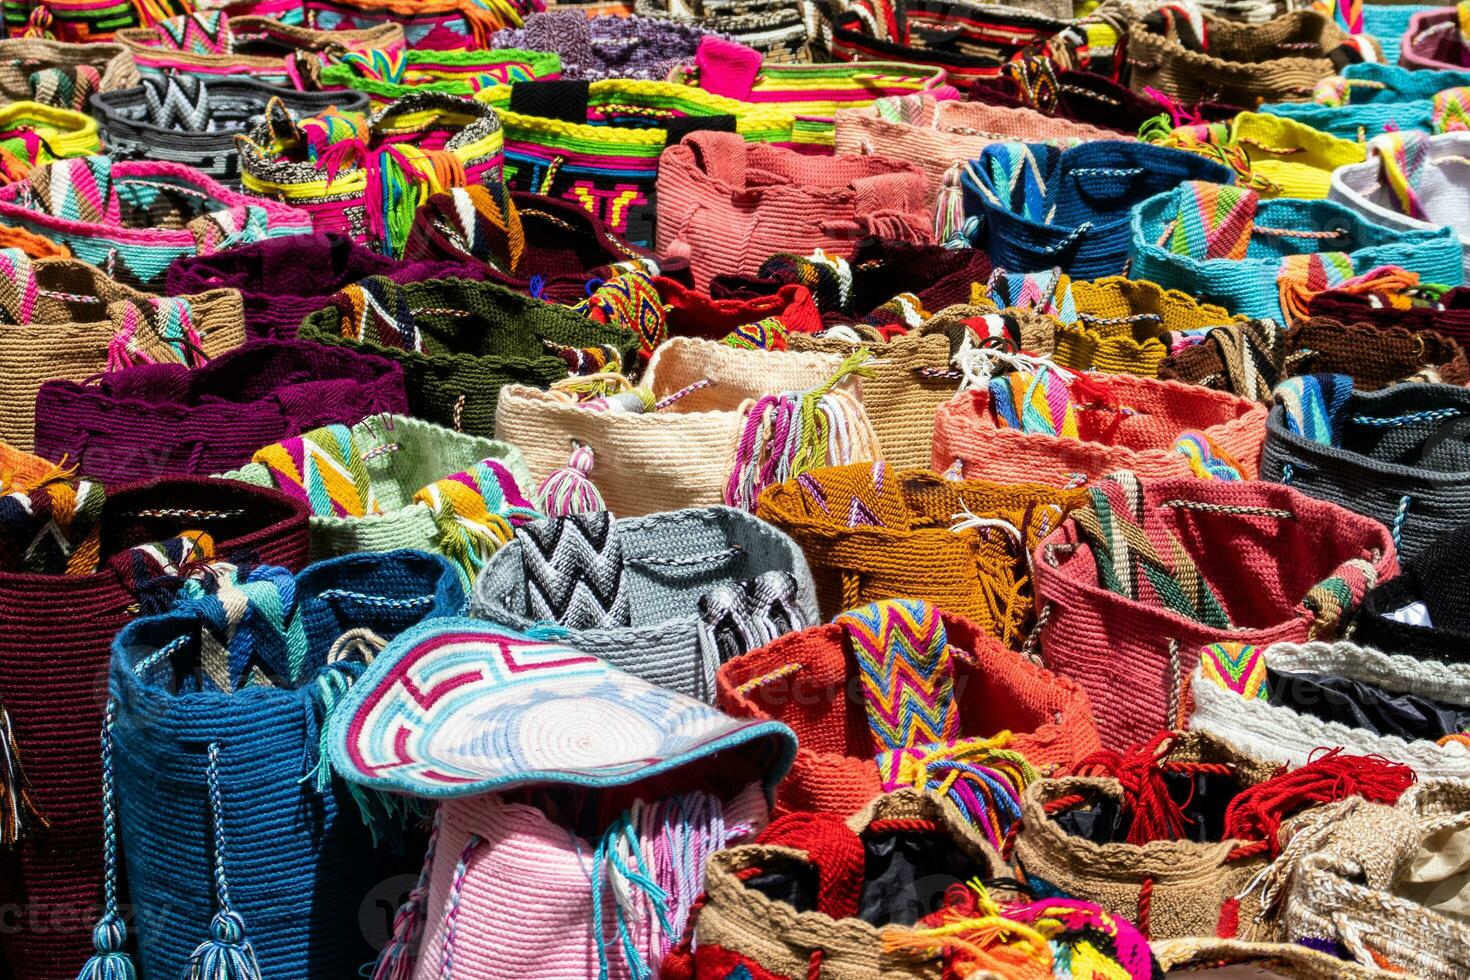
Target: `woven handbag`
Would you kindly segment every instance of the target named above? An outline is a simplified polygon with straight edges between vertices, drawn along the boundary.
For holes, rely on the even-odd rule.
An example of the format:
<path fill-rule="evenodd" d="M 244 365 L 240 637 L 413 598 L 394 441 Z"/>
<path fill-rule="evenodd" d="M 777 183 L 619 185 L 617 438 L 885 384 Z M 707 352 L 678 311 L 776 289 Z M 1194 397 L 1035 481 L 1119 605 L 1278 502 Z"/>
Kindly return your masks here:
<path fill-rule="evenodd" d="M 554 517 L 520 526 L 512 540 L 491 558 L 475 585 L 471 612 L 477 617 L 522 633 L 544 623 L 558 627 L 559 642 L 652 683 L 710 704 L 715 700 L 715 674 L 722 664 L 785 633 L 815 625 L 819 618 L 810 570 L 793 540 L 752 516 L 732 508 L 712 507 L 615 520 L 605 512 Z"/>
<path fill-rule="evenodd" d="M 1307 494 L 1370 517 L 1391 529 L 1394 542 L 1404 558 L 1411 558 L 1440 535 L 1470 521 L 1470 449 L 1465 438 L 1465 415 L 1470 409 L 1470 390 L 1445 384 L 1402 384 L 1374 392 L 1355 391 L 1349 376 L 1319 374 L 1290 379 L 1278 386 L 1262 454 L 1261 479 L 1287 484 Z"/>
<path fill-rule="evenodd" d="M 187 167 L 171 163 L 147 161 L 114 162 L 108 156 L 89 156 L 58 161 L 35 169 L 23 180 L 0 189 L 0 225 L 38 234 L 65 246 L 78 258 L 107 271 L 108 275 L 127 285 L 145 289 L 161 286 L 167 265 L 180 256 L 211 253 L 249 242 L 310 231 L 310 215 L 279 202 L 244 196 Z"/>
<path fill-rule="evenodd" d="M 1442 535 L 1404 563 L 1403 573 L 1371 590 L 1364 599 L 1363 610 L 1354 627 L 1353 640 L 1392 655 L 1404 655 L 1419 661 L 1437 661 L 1450 664 L 1465 663 L 1470 624 L 1463 600 L 1466 583 L 1466 552 L 1470 545 L 1470 534 L 1462 526 Z"/>
<path fill-rule="evenodd" d="M 971 246 L 987 251 L 995 265 L 1010 272 L 1039 272 L 1057 268 L 1081 280 L 1123 273 L 1129 253 L 1131 207 L 1188 181 L 1230 183 L 1234 173 L 1222 164 L 1180 151 L 1128 141 L 1097 141 L 1066 149 L 1054 144 L 999 142 L 983 149 L 978 158 L 957 168 L 963 215 L 977 219 L 978 228 L 965 228 Z"/>
<path fill-rule="evenodd" d="M 1372 223 L 1350 208 L 1330 201 L 1261 200 L 1256 192 L 1246 188 L 1191 182 L 1139 204 L 1133 211 L 1130 276 L 1185 290 L 1199 298 L 1252 318 L 1268 318 L 1289 324 L 1302 317 L 1312 294 L 1335 286 L 1371 289 L 1381 284 L 1402 284 L 1410 281 L 1403 273 L 1415 273 L 1424 282 L 1458 286 L 1464 276 L 1462 248 L 1452 229 L 1399 230 Z"/>
<path fill-rule="evenodd" d="M 101 153 L 101 148 L 96 121 L 80 112 L 31 101 L 15 101 L 0 108 L 0 184 L 23 180 L 33 168 L 61 159 Z"/>
<path fill-rule="evenodd" d="M 539 7 L 535 0 L 398 0 L 203 0 L 197 5 L 202 8 L 223 8 L 230 16 L 249 15 L 268 17 L 288 25 L 309 28 L 321 32 L 368 31 L 391 23 L 400 26 L 410 47 L 428 50 L 478 50 L 487 47 L 490 37 L 503 28 L 521 23 L 523 13 Z"/>
<path fill-rule="evenodd" d="M 1262 196 L 1316 199 L 1328 197 L 1335 169 L 1364 162 L 1365 154 L 1363 144 L 1324 133 L 1294 119 L 1245 111 L 1227 123 L 1182 125 L 1166 132 L 1158 126 L 1146 138 L 1157 145 L 1188 150 L 1216 160 L 1234 169 L 1238 184 L 1256 189 Z"/>
<path fill-rule="evenodd" d="M 177 364 L 145 364 L 112 371 L 87 382 L 47 381 L 36 398 L 36 448 L 39 455 L 78 466 L 81 472 L 110 485 L 138 478 L 168 475 L 210 475 L 244 465 L 261 446 L 329 424 L 349 424 L 381 412 L 407 412 L 403 373 L 387 360 L 295 341 L 258 341 L 221 356 L 196 369 Z"/>
<path fill-rule="evenodd" d="M 484 90 L 475 98 L 494 106 L 505 134 L 507 187 L 579 203 L 610 233 L 637 246 L 653 246 L 655 239 L 656 182 L 662 172 L 661 155 L 666 145 L 676 144 L 684 133 L 707 129 L 724 130 L 758 142 L 791 142 L 794 117 L 782 107 L 744 104 L 688 86 L 662 82 L 617 80 L 591 82 L 572 80 L 502 86 Z"/>
<path fill-rule="evenodd" d="M 479 980 L 646 976 L 677 939 L 703 887 L 703 865 L 712 852 L 749 836 L 764 824 L 769 794 L 790 765 L 795 740 L 784 726 L 736 720 L 692 699 L 650 684 L 566 645 L 470 618 L 425 623 L 391 642 L 333 713 L 325 739 L 334 771 L 365 789 L 387 790 L 442 802 L 420 879 L 395 921 L 394 935 L 380 957 L 374 976 Z M 422 690 L 453 690 L 453 697 L 424 698 Z M 471 728 L 479 734 L 467 745 L 461 734 Z"/>
<path fill-rule="evenodd" d="M 5 0 L 0 6 L 4 19 L 5 33 L 8 37 L 29 42 L 52 38 L 60 42 L 94 45 L 111 40 L 116 32 L 123 29 L 153 24 L 158 20 L 187 12 L 189 4 L 168 0 L 144 5 L 121 0 L 107 0 L 101 4 L 81 0 L 43 0 L 39 3 L 28 0 Z"/>
<path fill-rule="evenodd" d="M 276 566 L 206 571 L 210 586 L 188 589 L 167 612 L 133 621 L 116 636 L 109 679 L 110 715 L 103 753 L 105 807 L 114 813 L 143 972 L 151 976 L 183 976 L 233 952 L 248 951 L 261 976 L 348 976 L 372 955 L 355 911 L 397 866 L 365 821 L 388 824 L 398 805 L 357 792 L 335 777 L 321 742 L 326 721 L 384 643 L 416 624 L 457 614 L 465 601 L 460 577 L 443 558 L 409 551 L 347 556 L 310 566 L 298 575 Z M 109 901 L 118 882 L 109 868 Z M 169 817 L 160 820 L 159 806 L 167 801 Z"/>
<path fill-rule="evenodd" d="M 425 91 L 410 94 L 367 116 L 330 110 L 312 118 L 294 119 L 280 103 L 272 103 L 264 122 L 238 142 L 242 184 L 249 194 L 282 200 L 310 214 L 314 231 L 342 233 L 387 255 L 401 256 L 416 214 L 430 195 L 456 187 L 485 184 L 494 194 L 500 189 L 503 138 L 495 114 L 487 107 L 444 93 Z"/>
<path fill-rule="evenodd" d="M 403 415 L 374 415 L 353 426 L 333 425 L 260 448 L 248 464 L 222 477 L 279 489 L 305 502 L 311 511 L 311 556 L 314 561 L 347 554 L 407 549 L 446 555 L 470 584 L 488 557 L 508 541 L 516 527 L 541 515 L 535 486 L 518 450 L 507 444 L 463 434 Z"/>
<path fill-rule="evenodd" d="M 1038 627 L 1027 646 L 1039 643 L 1045 666 L 1079 682 L 1091 700 L 1105 747 L 1131 745 L 1179 722 L 1193 652 L 1211 643 L 1231 642 L 1257 645 L 1337 638 L 1368 589 L 1398 572 L 1390 534 L 1375 522 L 1290 489 L 1263 483 L 1167 479 L 1144 482 L 1121 472 L 1089 489 L 1090 503 L 1079 507 L 1035 552 Z M 1116 529 L 1122 543 L 1115 546 L 1099 534 L 1104 527 Z"/>
<path fill-rule="evenodd" d="M 417 92 L 429 91 L 468 99 L 483 88 L 537 80 L 554 80 L 562 77 L 560 59 L 556 54 L 542 51 L 508 49 L 491 51 L 477 50 L 412 50 L 385 55 L 380 52 L 351 52 L 343 55 L 338 63 L 327 66 L 321 74 L 322 87 L 332 89 L 351 89 L 371 96 L 373 109 L 380 109 L 395 100 Z"/>
<path fill-rule="evenodd" d="M 245 332 L 238 293 L 224 289 L 208 289 L 177 298 L 159 299 L 115 282 L 95 267 L 72 259 L 31 260 L 17 249 L 0 250 L 0 318 L 6 325 L 0 332 L 0 374 L 6 381 L 0 388 L 0 439 L 26 451 L 34 445 L 37 394 L 44 382 L 61 379 L 82 383 L 100 372 L 146 363 L 198 366 L 245 343 Z"/>
<path fill-rule="evenodd" d="M 1470 46 L 1467 42 L 1458 7 L 1446 7 L 1422 9 L 1413 15 L 1403 36 L 1398 61 L 1404 67 L 1417 70 L 1463 70 L 1470 67 Z"/>
<path fill-rule="evenodd" d="M 662 21 L 699 29 L 724 36 L 760 52 L 763 59 L 776 63 L 807 62 L 813 59 L 811 28 L 800 0 L 635 0 L 634 11 L 639 18 L 654 21 Z"/>
<path fill-rule="evenodd" d="M 404 31 L 398 24 L 385 24 L 365 30 L 317 30 L 288 25 L 269 18 L 247 16 L 233 19 L 218 10 L 203 10 L 159 22 L 156 26 L 119 31 L 116 38 L 132 56 L 141 74 L 163 76 L 173 73 L 215 78 L 247 76 L 269 84 L 300 90 L 317 88 L 322 67 L 350 51 L 377 51 L 389 56 L 405 49 Z"/>
<path fill-rule="evenodd" d="M 698 288 L 705 289 L 716 274 L 754 274 L 765 260 L 779 251 L 807 254 L 814 250 L 849 251 L 854 240 L 871 234 L 917 242 L 932 241 L 926 182 L 921 169 L 913 164 L 876 157 L 805 158 L 788 150 L 759 145 L 748 146 L 737 136 L 726 133 L 694 133 L 666 151 L 660 159 L 657 186 L 657 252 L 688 256 Z"/>
<path fill-rule="evenodd" d="M 1396 980 L 1401 974 L 1374 966 L 1368 967 L 1343 960 L 1332 954 L 1292 942 L 1251 942 L 1235 939 L 1186 937 L 1172 940 L 1153 939 L 1149 946 L 1166 974 L 1186 976 L 1194 972 L 1206 976 L 1228 969 L 1245 969 L 1262 980 Z"/>
<path fill-rule="evenodd" d="M 1373 36 L 1345 34 L 1331 19 L 1313 10 L 1296 10 L 1262 24 L 1242 24 L 1210 16 L 1188 15 L 1183 7 L 1164 7 L 1131 24 L 1127 39 L 1127 83 L 1136 93 L 1152 89 L 1186 105 L 1209 100 L 1251 108 L 1265 102 L 1306 101 L 1317 83 L 1353 63 L 1382 61 L 1382 50 Z"/>
<path fill-rule="evenodd" d="M 11 101 L 32 101 L 85 113 L 91 95 L 136 85 L 139 77 L 131 56 L 121 45 L 101 43 L 73 44 L 30 38 L 0 38 L 0 96 Z M 8 20 L 11 4 L 3 5 Z"/>
<path fill-rule="evenodd" d="M 905 787 L 934 791 L 954 803 L 969 824 L 998 849 L 1019 813 L 1019 792 L 1042 772 L 1073 765 L 1100 746 L 1086 696 L 1075 683 L 1047 672 L 1000 644 L 970 621 L 917 599 L 887 599 L 842 613 L 829 625 L 800 630 L 727 662 L 718 672 L 718 707 L 738 717 L 781 721 L 797 732 L 798 752 L 793 768 L 779 788 L 778 811 L 815 811 L 846 816 L 857 812 L 875 795 Z"/>
<path fill-rule="evenodd" d="M 410 415 L 487 438 L 495 431 L 496 407 L 501 387 L 514 382 L 544 387 L 595 362 L 592 371 L 630 363 L 640 340 L 630 329 L 596 322 L 572 310 L 521 295 L 493 283 L 451 278 L 401 284 L 377 275 L 342 290 L 301 324 L 300 338 L 343 347 L 354 354 L 367 353 L 401 363 L 409 396 Z M 533 473 L 537 473 L 535 457 L 527 453 Z"/>
<path fill-rule="evenodd" d="M 1436 133 L 1468 129 L 1466 86 L 1470 86 L 1470 71 L 1410 71 L 1395 65 L 1360 63 L 1346 66 L 1341 74 L 1321 81 L 1314 92 L 1312 102 L 1267 104 L 1260 107 L 1261 112 L 1292 119 L 1333 135 L 1363 143 L 1384 132 L 1417 131 Z"/>
<path fill-rule="evenodd" d="M 54 484 L 28 491 L 33 508 L 45 499 L 49 512 L 86 514 L 72 526 L 80 552 L 74 574 L 64 574 L 69 563 L 0 571 L 0 621 L 6 626 L 0 644 L 0 690 L 9 742 L 6 798 L 29 800 L 10 813 L 22 813 L 19 827 L 7 816 L 5 839 L 21 841 L 6 852 L 6 874 L 0 877 L 0 902 L 35 909 L 0 939 L 14 976 L 28 980 L 76 980 L 90 951 L 91 922 L 102 895 L 103 857 L 102 772 L 96 745 L 105 703 L 100 688 L 114 635 L 167 579 L 159 574 L 156 542 L 207 532 L 215 554 L 300 568 L 307 556 L 306 511 L 281 493 L 238 485 L 222 487 L 205 480 L 174 479 L 120 488 L 103 499 L 95 486 L 75 488 Z M 11 525 L 5 534 L 6 550 L 13 557 L 17 545 L 30 542 L 33 530 Z"/>
<path fill-rule="evenodd" d="M 613 78 L 665 81 L 676 67 L 693 57 L 707 31 L 696 25 L 673 20 L 616 15 L 587 16 L 578 10 L 559 7 L 529 15 L 521 27 L 501 30 L 490 39 L 494 50 L 513 49 L 555 53 L 559 57 L 562 78 L 594 81 Z"/>
<path fill-rule="evenodd" d="M 1018 646 L 1030 627 L 1032 607 L 1029 554 L 1083 497 L 1080 491 L 1062 491 L 1037 485 L 1004 485 L 944 480 L 924 470 L 902 470 L 880 463 L 821 468 L 768 489 L 761 497 L 757 514 L 794 537 L 810 561 L 824 620 L 867 603 L 898 597 L 921 598 L 948 612 L 965 617 L 979 629 L 1009 646 Z"/>
<path fill-rule="evenodd" d="M 368 98 L 358 93 L 346 92 L 321 93 L 288 91 L 250 78 L 203 79 L 192 75 L 172 75 L 161 78 L 150 74 L 136 87 L 97 94 L 91 104 L 99 118 L 110 153 L 117 159 L 166 161 L 194 168 L 233 190 L 240 189 L 240 169 L 236 133 L 253 128 L 265 113 L 272 98 L 279 98 L 289 113 L 309 117 L 335 106 L 345 112 L 366 111 Z"/>
<path fill-rule="evenodd" d="M 1448 226 L 1454 229 L 1461 246 L 1465 271 L 1470 271 L 1470 220 L 1465 219 L 1467 172 L 1466 152 L 1470 149 L 1470 133 L 1449 133 L 1433 137 L 1414 132 L 1380 135 L 1369 144 L 1369 159 L 1360 165 L 1343 167 L 1331 174 L 1331 198 L 1363 214 L 1370 222 L 1392 228 L 1422 230 Z"/>
<path fill-rule="evenodd" d="M 753 512 L 761 489 L 812 467 L 875 458 L 878 442 L 861 404 L 860 388 L 851 380 L 856 358 L 844 362 L 838 355 L 742 349 L 714 341 L 675 336 L 661 345 L 649 362 L 640 390 L 620 391 L 605 401 L 577 399 L 571 391 L 544 392 L 519 385 L 504 388 L 495 422 L 495 436 L 520 447 L 535 478 L 543 483 L 560 470 L 579 484 L 589 479 L 609 511 L 623 518 L 723 503 Z M 806 405 L 829 420 L 827 432 L 808 426 L 778 445 L 770 438 L 771 426 L 804 412 Z"/>
<path fill-rule="evenodd" d="M 984 388 L 963 391 L 936 413 L 932 467 L 938 474 L 953 470 L 965 479 L 1072 486 L 1123 469 L 1151 479 L 1196 475 L 1254 479 L 1265 434 L 1265 407 L 1259 403 L 1190 385 L 1121 374 L 1095 380 L 1085 375 L 1063 375 L 1045 365 L 1035 373 L 1024 371 L 993 377 Z"/>
<path fill-rule="evenodd" d="M 1456 288 L 1445 291 L 1436 289 L 1417 296 L 1408 291 L 1360 292 L 1349 290 L 1332 290 L 1313 296 L 1309 304 L 1309 314 L 1335 319 L 1345 323 L 1364 322 L 1382 328 L 1402 327 L 1411 334 L 1436 333 L 1463 346 L 1470 342 L 1470 289 Z"/>
<path fill-rule="evenodd" d="M 1215 644 L 1203 650 L 1189 680 L 1192 705 L 1188 728 L 1207 733 L 1258 759 L 1300 768 L 1326 749 L 1338 748 L 1353 755 L 1372 756 L 1411 767 L 1423 779 L 1464 779 L 1470 772 L 1470 746 L 1445 736 L 1459 734 L 1458 717 L 1470 712 L 1470 666 L 1420 661 L 1348 642 L 1278 643 L 1266 648 L 1236 644 Z M 1395 714 L 1395 708 L 1407 704 L 1423 710 L 1423 715 Z"/>

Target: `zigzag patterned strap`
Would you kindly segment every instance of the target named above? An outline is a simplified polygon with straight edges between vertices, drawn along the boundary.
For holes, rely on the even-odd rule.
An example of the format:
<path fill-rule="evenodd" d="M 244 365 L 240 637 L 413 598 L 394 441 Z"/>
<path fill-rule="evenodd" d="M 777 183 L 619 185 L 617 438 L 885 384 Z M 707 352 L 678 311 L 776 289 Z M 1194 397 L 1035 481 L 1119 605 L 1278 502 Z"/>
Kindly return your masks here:
<path fill-rule="evenodd" d="M 207 55 L 229 54 L 233 52 L 234 38 L 227 16 L 220 10 L 206 10 L 164 19 L 157 24 L 153 46 L 168 50 Z"/>
<path fill-rule="evenodd" d="M 1201 671 L 1204 678 L 1224 689 L 1236 693 L 1249 700 L 1266 700 L 1270 697 L 1267 685 L 1267 667 L 1263 653 L 1255 645 L 1238 643 L 1218 643 L 1208 645 L 1201 650 Z"/>
<path fill-rule="evenodd" d="M 1025 788 L 1042 776 L 1022 754 L 1008 747 L 1012 739 L 1011 732 L 1002 732 L 991 739 L 974 738 L 889 751 L 878 755 L 876 761 L 884 793 L 910 787 L 946 796 L 969 823 L 981 831 L 992 845 L 999 848 L 1021 814 L 1020 798 Z"/>
<path fill-rule="evenodd" d="M 1330 446 L 1339 445 L 1344 421 L 1344 410 L 1353 389 L 1352 376 L 1337 374 L 1312 374 L 1288 379 L 1276 387 L 1274 397 L 1283 408 L 1287 431 L 1301 435 L 1319 444 Z"/>
<path fill-rule="evenodd" d="M 333 304 L 343 311 L 341 330 L 344 337 L 377 344 L 383 347 L 421 353 L 427 353 L 426 343 L 404 290 L 387 277 L 373 275 L 343 289 L 333 299 Z"/>
<path fill-rule="evenodd" d="M 1070 277 L 1056 268 L 1046 272 L 1018 273 L 996 270 L 983 288 L 983 297 L 1000 309 L 1023 309 L 1053 316 L 1065 323 L 1074 323 L 1079 319 L 1072 293 Z M 972 290 L 972 299 L 982 290 Z"/>
<path fill-rule="evenodd" d="M 647 360 L 667 336 L 667 310 L 650 276 L 644 271 L 620 271 L 604 282 L 586 299 L 571 308 L 594 322 L 621 326 L 635 332 L 640 337 L 640 357 Z"/>
<path fill-rule="evenodd" d="M 834 622 L 844 628 L 858 663 L 870 727 L 880 752 L 958 739 L 961 724 L 954 689 L 954 666 L 940 612 L 921 600 L 895 599 L 877 602 L 839 615 Z"/>
<path fill-rule="evenodd" d="M 1240 465 L 1203 432 L 1191 430 L 1183 433 L 1175 442 L 1172 449 L 1186 457 L 1193 475 L 1200 479 L 1209 480 L 1239 481 L 1243 479 Z"/>
<path fill-rule="evenodd" d="M 93 65 L 75 65 L 77 66 L 44 68 L 29 75 L 27 79 L 32 95 L 32 100 L 39 103 L 86 113 L 92 95 L 101 89 L 101 73 Z"/>
<path fill-rule="evenodd" d="M 484 459 L 465 470 L 435 482 L 415 493 L 413 500 L 429 507 L 439 529 L 441 551 L 471 576 L 482 568 L 488 558 L 513 537 L 515 529 L 542 516 L 510 470 L 497 460 Z"/>
<path fill-rule="evenodd" d="M 0 570 L 55 575 L 87 575 L 97 570 L 100 559 L 100 523 L 106 495 L 101 485 L 85 480 L 74 483 L 59 477 L 29 490 L 0 495 Z"/>
<path fill-rule="evenodd" d="M 33 321 L 39 296 L 39 287 L 35 274 L 33 261 L 23 250 L 14 248 L 0 249 L 0 316 L 6 324 L 28 324 Z"/>
<path fill-rule="evenodd" d="M 114 324 L 114 334 L 108 346 L 108 370 L 117 370 L 137 364 L 170 362 L 196 368 L 207 360 L 203 347 L 203 336 L 195 325 L 191 304 L 181 297 L 146 297 L 127 299 L 109 304 L 108 313 Z"/>
<path fill-rule="evenodd" d="M 99 155 L 58 160 L 30 171 L 28 185 L 41 210 L 52 216 L 87 223 L 103 223 L 111 190 L 111 158 Z"/>
<path fill-rule="evenodd" d="M 1078 410 L 1072 398 L 1069 383 L 1061 374 L 1044 365 L 1037 373 L 1018 371 L 991 378 L 989 389 L 994 418 L 998 427 L 1018 429 L 1026 433 L 1078 438 Z"/>
<path fill-rule="evenodd" d="M 359 517 L 380 512 L 380 506 L 354 435 L 346 425 L 330 425 L 258 450 L 251 460 L 267 468 L 274 486 L 292 496 L 307 502 L 314 516 Z"/>
<path fill-rule="evenodd" d="M 1470 87 L 1457 87 L 1444 90 L 1434 95 L 1431 100 L 1431 132 L 1435 134 L 1454 132 L 1470 131 Z"/>
<path fill-rule="evenodd" d="M 529 616 L 572 629 L 614 628 L 632 625 L 630 598 L 624 586 L 624 555 L 622 542 L 613 519 L 605 510 L 532 521 L 519 528 L 527 586 Z"/>
<path fill-rule="evenodd" d="M 1177 193 L 1178 212 L 1169 237 L 1168 247 L 1171 252 L 1199 259 L 1225 258 L 1238 260 L 1246 257 L 1259 201 L 1258 193 L 1248 188 L 1195 181 L 1183 183 Z"/>
<path fill-rule="evenodd" d="M 1429 160 L 1429 135 L 1415 131 L 1407 132 L 1401 131 L 1381 135 L 1374 140 L 1385 182 L 1397 202 L 1399 211 L 1408 216 L 1418 219 L 1426 218 L 1417 188 L 1425 173 L 1425 167 Z"/>
<path fill-rule="evenodd" d="M 162 78 L 150 75 L 141 79 L 146 106 L 148 122 L 160 128 L 188 132 L 203 132 L 208 128 L 209 118 L 208 106 L 209 96 L 204 82 L 199 76 L 171 74 Z"/>

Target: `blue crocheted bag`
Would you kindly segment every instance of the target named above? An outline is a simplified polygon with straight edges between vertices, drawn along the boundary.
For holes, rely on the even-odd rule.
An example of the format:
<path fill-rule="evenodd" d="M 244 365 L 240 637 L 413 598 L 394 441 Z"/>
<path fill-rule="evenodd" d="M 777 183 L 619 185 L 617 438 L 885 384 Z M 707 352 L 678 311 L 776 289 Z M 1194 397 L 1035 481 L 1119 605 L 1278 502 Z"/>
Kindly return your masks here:
<path fill-rule="evenodd" d="M 1260 112 L 1289 118 L 1336 136 L 1363 142 L 1383 132 L 1413 130 L 1436 133 L 1465 127 L 1464 100 L 1449 90 L 1470 87 L 1470 72 L 1411 70 L 1390 64 L 1362 63 L 1347 66 L 1340 75 L 1319 82 L 1310 102 L 1266 104 L 1260 107 Z"/>
<path fill-rule="evenodd" d="M 103 740 L 104 796 L 108 843 L 107 907 L 96 933 L 99 955 L 90 968 L 117 963 L 126 938 L 117 916 L 116 847 L 122 847 L 143 975 L 153 977 L 350 977 L 374 955 L 357 917 L 365 896 L 398 868 L 387 848 L 377 850 L 368 817 L 395 815 L 384 797 L 347 789 L 322 751 L 326 718 L 386 641 L 422 621 L 457 613 L 466 602 L 460 575 L 444 558 L 411 550 L 382 554 L 344 556 L 312 565 L 296 577 L 277 567 L 208 566 L 191 580 L 187 593 L 165 614 L 139 619 L 120 632 L 114 644 L 110 675 L 111 706 Z"/>
<path fill-rule="evenodd" d="M 1089 279 L 1121 273 L 1128 255 L 1129 211 L 1135 204 L 1191 179 L 1232 184 L 1234 173 L 1221 164 L 1190 152 L 1122 140 L 1093 142 L 1066 149 L 1043 143 L 1002 142 L 990 145 L 960 170 L 966 236 L 972 245 L 988 252 L 995 267 L 1012 272 L 1038 272 L 1059 267 L 1074 278 Z"/>

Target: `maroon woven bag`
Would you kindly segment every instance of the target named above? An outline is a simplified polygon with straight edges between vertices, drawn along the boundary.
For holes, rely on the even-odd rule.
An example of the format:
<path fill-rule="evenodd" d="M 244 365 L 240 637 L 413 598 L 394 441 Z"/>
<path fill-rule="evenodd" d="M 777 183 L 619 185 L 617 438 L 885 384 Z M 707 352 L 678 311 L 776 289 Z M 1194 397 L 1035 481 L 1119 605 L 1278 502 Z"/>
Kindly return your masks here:
<path fill-rule="evenodd" d="M 235 560 L 280 565 L 296 571 L 305 565 L 308 552 L 308 512 L 305 504 L 277 491 L 230 481 L 184 478 L 126 485 L 109 495 L 102 513 L 101 571 L 73 576 L 0 572 L 0 700 L 11 722 L 25 782 L 36 814 L 18 846 L 0 849 L 0 906 L 5 916 L 0 942 L 15 980 L 74 980 L 92 951 L 91 927 L 101 902 L 102 856 L 100 734 L 107 691 L 107 666 L 113 635 L 130 618 L 141 597 L 131 584 L 141 582 L 127 548 L 168 539 L 190 528 L 210 532 L 218 554 Z"/>
<path fill-rule="evenodd" d="M 1398 307 L 1378 297 L 1341 290 L 1330 290 L 1312 297 L 1309 303 L 1309 315 L 1333 318 L 1345 322 L 1364 321 L 1387 327 L 1401 326 L 1411 331 L 1433 330 L 1470 349 L 1470 288 L 1458 287 L 1448 291 L 1432 304 Z"/>
<path fill-rule="evenodd" d="M 36 455 L 78 466 L 82 474 L 112 485 L 142 478 L 223 473 L 248 463 L 259 448 L 334 422 L 350 425 L 378 413 L 408 413 L 403 371 L 397 363 L 351 350 L 298 341 L 259 341 L 221 356 L 194 370 L 177 365 L 143 365 L 101 375 L 86 385 L 62 380 L 44 384 L 37 398 Z"/>

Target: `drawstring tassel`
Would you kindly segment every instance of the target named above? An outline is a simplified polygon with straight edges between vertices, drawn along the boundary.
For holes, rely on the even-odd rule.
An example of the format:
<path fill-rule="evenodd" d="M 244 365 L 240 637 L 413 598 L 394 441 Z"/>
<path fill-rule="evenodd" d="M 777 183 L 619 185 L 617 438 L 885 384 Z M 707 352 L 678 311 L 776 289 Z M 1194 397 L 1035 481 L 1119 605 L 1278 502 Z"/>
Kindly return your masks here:
<path fill-rule="evenodd" d="M 101 749 L 104 868 L 104 911 L 93 931 L 94 955 L 83 965 L 77 980 L 136 980 L 136 969 L 126 949 L 128 932 L 117 908 L 117 843 L 112 751 L 112 732 L 116 711 L 115 703 L 108 701 L 101 733 Z"/>
<path fill-rule="evenodd" d="M 233 910 L 230 899 L 225 864 L 226 844 L 222 811 L 223 802 L 219 784 L 219 745 L 211 742 L 208 751 L 207 779 L 210 814 L 214 837 L 214 877 L 218 909 L 210 925 L 210 939 L 200 944 L 190 956 L 188 980 L 262 980 L 261 973 L 253 948 L 246 937 L 244 922 Z"/>
<path fill-rule="evenodd" d="M 552 472 L 538 487 L 545 514 L 550 517 L 568 516 L 574 514 L 599 512 L 607 509 L 602 495 L 589 476 L 595 465 L 595 455 L 591 447 L 575 441 L 567 466 Z"/>
<path fill-rule="evenodd" d="M 29 784 L 22 765 L 19 746 L 10 717 L 2 702 L 0 702 L 0 846 L 7 847 L 15 845 L 29 835 L 32 819 L 43 826 L 49 826 L 35 808 L 29 792 Z"/>
<path fill-rule="evenodd" d="M 137 973 L 130 956 L 126 951 L 127 939 L 126 927 L 120 918 L 112 913 L 107 913 L 95 926 L 93 932 L 94 955 L 86 962 L 78 976 L 78 980 L 135 980 Z"/>
<path fill-rule="evenodd" d="M 440 833 L 440 812 L 436 811 L 433 825 L 420 875 L 405 901 L 395 913 L 390 939 L 380 953 L 369 980 L 408 980 L 413 975 L 427 913 L 429 894 L 429 882 Z"/>

